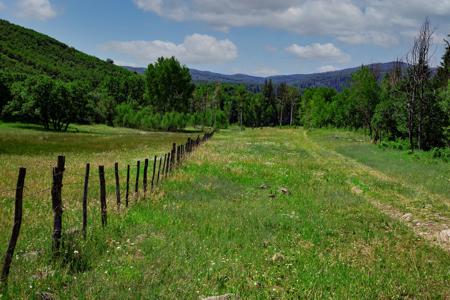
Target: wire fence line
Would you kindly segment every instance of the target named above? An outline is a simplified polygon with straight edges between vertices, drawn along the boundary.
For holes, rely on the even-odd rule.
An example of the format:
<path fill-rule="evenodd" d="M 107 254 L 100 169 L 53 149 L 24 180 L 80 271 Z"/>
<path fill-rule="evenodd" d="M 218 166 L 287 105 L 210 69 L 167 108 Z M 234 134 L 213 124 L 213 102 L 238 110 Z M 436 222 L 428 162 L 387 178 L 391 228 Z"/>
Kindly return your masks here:
<path fill-rule="evenodd" d="M 56 166 L 51 169 L 51 187 L 43 188 L 34 182 L 30 185 L 25 185 L 26 168 L 20 168 L 16 188 L 0 190 L 0 199 L 14 198 L 14 220 L 12 233 L 5 256 L 0 281 L 0 292 L 6 287 L 16 245 L 19 237 L 22 220 L 23 198 L 32 198 L 49 193 L 53 214 L 52 252 L 54 259 L 63 258 L 65 251 L 61 251 L 63 235 L 63 213 L 64 209 L 63 198 L 63 188 L 68 187 L 73 192 L 80 188 L 79 199 L 72 192 L 68 198 L 72 200 L 69 204 L 77 206 L 77 199 L 82 205 L 82 229 L 83 239 L 86 239 L 88 224 L 87 220 L 88 210 L 92 204 L 88 206 L 88 198 L 91 198 L 93 193 L 100 198 L 100 208 L 93 211 L 100 211 L 103 228 L 107 226 L 108 209 L 107 204 L 115 201 L 118 211 L 122 211 L 122 207 L 128 208 L 130 204 L 130 196 L 135 199 L 146 199 L 147 195 L 151 195 L 161 183 L 165 180 L 201 145 L 214 136 L 214 130 L 194 139 L 189 138 L 185 144 L 178 145 L 173 142 L 172 149 L 163 155 L 156 155 L 152 158 L 134 161 L 134 176 L 132 181 L 131 163 L 125 163 L 127 171 L 125 181 L 120 171 L 118 162 L 107 163 L 114 166 L 114 170 L 107 178 L 114 183 L 107 186 L 104 165 L 98 165 L 98 180 L 91 181 L 93 176 L 90 163 L 86 164 L 84 174 L 76 171 L 66 170 L 64 156 L 58 157 Z M 96 187 L 94 191 L 91 186 Z"/>

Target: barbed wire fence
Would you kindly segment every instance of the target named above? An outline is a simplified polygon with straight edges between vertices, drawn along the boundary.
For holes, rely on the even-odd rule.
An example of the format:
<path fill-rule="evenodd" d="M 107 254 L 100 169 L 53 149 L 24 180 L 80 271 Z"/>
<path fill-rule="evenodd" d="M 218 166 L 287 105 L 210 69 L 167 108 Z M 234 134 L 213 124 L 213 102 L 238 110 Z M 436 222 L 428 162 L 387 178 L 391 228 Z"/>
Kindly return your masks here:
<path fill-rule="evenodd" d="M 65 156 L 58 156 L 57 163 L 52 170 L 52 180 L 51 187 L 45 188 L 40 188 L 35 183 L 29 186 L 25 184 L 27 169 L 23 167 L 19 169 L 16 189 L 0 189 L 0 198 L 14 198 L 14 221 L 11 235 L 4 259 L 0 281 L 0 292 L 6 288 L 16 245 L 19 238 L 22 221 L 23 203 L 24 197 L 31 198 L 50 192 L 53 215 L 52 252 L 53 258 L 56 259 L 62 255 L 61 248 L 63 236 L 63 212 L 62 187 L 82 187 L 82 224 L 81 228 L 82 238 L 86 241 L 88 228 L 88 208 L 89 188 L 92 170 L 90 162 L 85 164 L 85 173 L 79 173 L 66 170 L 65 165 Z M 136 161 L 136 169 L 134 189 L 130 190 L 132 164 L 126 163 L 125 196 L 122 188 L 118 162 L 113 162 L 114 168 L 114 193 L 117 210 L 120 211 L 122 207 L 122 200 L 125 199 L 125 208 L 130 207 L 130 196 L 140 200 L 140 189 L 142 185 L 143 199 L 147 198 L 148 193 L 153 194 L 158 186 L 165 180 L 200 146 L 214 136 L 214 130 L 194 139 L 188 138 L 186 143 L 179 145 L 172 143 L 172 149 L 163 155 L 155 155 L 153 159 L 146 158 L 143 162 L 143 176 L 141 181 L 141 160 Z M 104 165 L 98 165 L 98 171 L 99 181 L 98 181 L 101 221 L 102 227 L 106 227 L 108 218 L 107 195 L 107 188 Z M 71 180 L 64 182 L 65 175 L 69 175 Z M 154 166 L 149 165 L 152 160 Z M 150 167 L 152 171 L 148 172 Z"/>

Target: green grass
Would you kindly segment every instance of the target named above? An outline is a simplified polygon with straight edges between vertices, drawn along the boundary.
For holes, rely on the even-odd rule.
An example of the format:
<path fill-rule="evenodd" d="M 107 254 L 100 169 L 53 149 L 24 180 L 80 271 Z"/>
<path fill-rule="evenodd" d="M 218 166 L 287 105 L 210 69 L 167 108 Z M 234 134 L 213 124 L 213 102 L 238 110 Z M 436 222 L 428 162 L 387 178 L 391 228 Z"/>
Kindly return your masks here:
<path fill-rule="evenodd" d="M 417 151 L 412 155 L 406 150 L 402 151 L 398 150 L 376 147 L 368 142 L 368 138 L 359 133 L 337 130 L 315 130 L 310 133 L 310 136 L 321 144 L 342 154 L 355 160 L 389 175 L 403 180 L 413 185 L 419 186 L 432 192 L 440 194 L 448 197 L 450 194 L 450 163 L 437 159 L 431 157 L 431 153 L 427 152 Z"/>
<path fill-rule="evenodd" d="M 326 130 L 312 137 L 302 129 L 249 129 L 242 132 L 232 130 L 222 131 L 198 151 L 148 200 L 140 199 L 125 213 L 112 215 L 107 229 L 102 231 L 96 222 L 87 242 L 74 245 L 78 253 L 73 260 L 83 266 L 82 271 L 49 262 L 50 206 L 41 210 L 41 228 L 21 238 L 12 270 L 9 291 L 11 298 L 32 297 L 44 290 L 60 298 L 171 299 L 197 299 L 202 296 L 232 293 L 246 299 L 347 298 L 450 298 L 450 254 L 430 241 L 415 234 L 411 228 L 380 210 L 371 199 L 377 195 L 382 203 L 390 203 L 393 191 L 404 197 L 404 202 L 417 192 L 406 183 L 393 183 L 389 174 L 382 177 L 382 168 L 372 167 L 341 155 L 329 146 Z M 94 157 L 114 158 L 113 154 L 93 152 L 73 152 L 81 162 Z M 9 231 L 10 223 L 1 221 L 2 246 Z M 437 212 L 445 200 L 434 198 L 430 209 Z M 142 157 L 149 149 L 140 149 L 126 157 Z M 4 160 L 21 155 L 2 154 L 2 170 L 6 170 Z M 27 213 L 38 209 L 38 200 L 29 205 Z M 406 175 L 414 161 L 406 161 L 404 171 Z M 32 251 L 41 251 L 43 256 L 29 257 Z M 97 220 L 99 211 L 93 210 L 90 215 Z M 30 230 L 31 224 L 24 224 L 23 231 Z M 112 150 L 118 157 L 121 147 Z M 281 193 L 280 188 L 287 188 L 289 194 Z M 415 213 L 421 210 L 405 205 Z M 29 164 L 39 161 L 29 157 Z M 98 201 L 94 193 L 91 201 Z"/>

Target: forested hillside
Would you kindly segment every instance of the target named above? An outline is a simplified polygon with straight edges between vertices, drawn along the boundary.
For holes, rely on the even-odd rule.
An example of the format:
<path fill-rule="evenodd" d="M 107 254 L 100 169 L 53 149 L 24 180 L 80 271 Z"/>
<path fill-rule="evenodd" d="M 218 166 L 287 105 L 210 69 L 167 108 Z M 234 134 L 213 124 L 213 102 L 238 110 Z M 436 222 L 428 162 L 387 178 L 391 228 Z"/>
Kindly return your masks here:
<path fill-rule="evenodd" d="M 121 68 L 92 56 L 85 54 L 69 46 L 43 34 L 10 23 L 4 20 L 0 20 L 0 68 L 2 72 L 10 74 L 25 75 L 45 75 L 65 81 L 80 80 L 88 81 L 95 85 L 99 83 L 108 75 L 123 75 L 131 73 Z"/>

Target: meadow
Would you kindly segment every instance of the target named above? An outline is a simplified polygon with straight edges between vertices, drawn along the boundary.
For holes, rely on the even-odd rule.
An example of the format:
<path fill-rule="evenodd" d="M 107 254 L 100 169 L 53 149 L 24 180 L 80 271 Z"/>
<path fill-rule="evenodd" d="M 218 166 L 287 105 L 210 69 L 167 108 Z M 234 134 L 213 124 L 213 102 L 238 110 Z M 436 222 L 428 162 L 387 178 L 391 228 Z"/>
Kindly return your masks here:
<path fill-rule="evenodd" d="M 222 130 L 196 152 L 150 196 L 133 199 L 130 209 L 115 212 L 113 184 L 108 191 L 108 206 L 112 214 L 106 229 L 101 229 L 99 216 L 97 164 L 106 164 L 108 182 L 112 182 L 112 165 L 116 160 L 123 166 L 168 150 L 173 142 L 184 142 L 189 134 L 148 133 L 127 129 L 113 129 L 101 126 L 78 126 L 66 134 L 46 132 L 16 124 L 1 124 L 0 129 L 0 191 L 14 186 L 19 165 L 28 167 L 24 200 L 24 222 L 12 268 L 8 293 L 2 297 L 31 298 L 44 295 L 64 299 L 80 298 L 151 299 L 192 299 L 230 293 L 245 299 L 338 298 L 450 298 L 450 245 L 438 235 L 450 226 L 450 168 L 448 163 L 417 154 L 415 158 L 407 153 L 373 146 L 361 135 L 340 130 L 265 129 Z M 81 194 L 84 165 L 88 160 L 93 164 L 88 239 L 70 243 L 69 262 L 51 262 L 51 204 L 49 192 L 32 196 L 33 191 L 50 187 L 52 167 L 60 153 L 66 154 L 67 172 L 63 193 L 65 229 L 81 226 Z M 3 255 L 10 232 L 13 206 L 11 196 L 1 196 L 0 251 Z"/>

